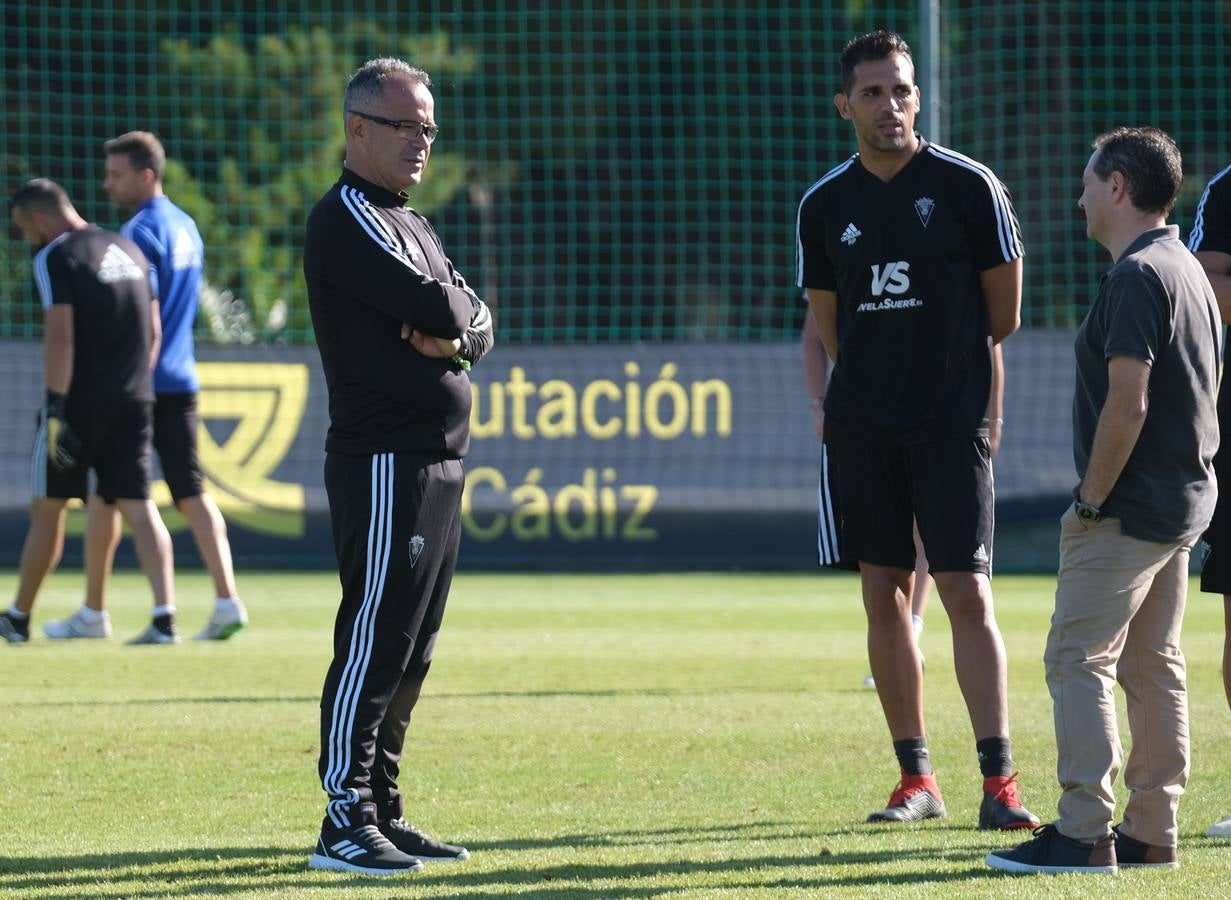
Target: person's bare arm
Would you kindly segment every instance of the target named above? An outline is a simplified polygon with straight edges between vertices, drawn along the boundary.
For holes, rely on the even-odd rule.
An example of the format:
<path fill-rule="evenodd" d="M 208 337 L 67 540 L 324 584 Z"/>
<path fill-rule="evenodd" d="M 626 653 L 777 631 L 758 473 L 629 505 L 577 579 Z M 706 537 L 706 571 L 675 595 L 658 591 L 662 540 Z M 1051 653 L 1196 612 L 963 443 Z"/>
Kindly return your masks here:
<path fill-rule="evenodd" d="M 1019 328 L 1022 297 L 1022 261 L 1021 257 L 980 272 L 980 283 L 987 307 L 993 344 L 998 344 Z"/>
<path fill-rule="evenodd" d="M 818 438 L 823 438 L 824 420 L 824 402 L 827 388 L 829 359 L 821 340 L 814 316 L 809 308 L 805 315 L 800 344 L 804 382 L 814 419 L 816 433 Z"/>
<path fill-rule="evenodd" d="M 149 364 L 150 369 L 152 372 L 157 363 L 161 347 L 162 334 L 159 302 L 156 300 L 152 300 L 150 312 L 151 318 L 151 332 L 152 336 L 151 345 L 151 352 Z"/>
<path fill-rule="evenodd" d="M 838 359 L 837 318 L 837 295 L 836 291 L 807 288 L 806 292 L 809 302 L 809 307 L 825 352 L 829 359 L 836 363 Z"/>
<path fill-rule="evenodd" d="M 1205 271 L 1213 289 L 1218 305 L 1221 319 L 1224 323 L 1231 324 L 1231 254 L 1215 251 L 1198 251 L 1194 255 Z"/>
<path fill-rule="evenodd" d="M 996 344 L 991 348 L 992 356 L 992 376 L 987 415 L 989 431 L 989 445 L 990 453 L 994 456 L 998 451 L 1003 431 L 1004 417 L 1004 386 L 1005 376 L 1002 349 L 1001 344 Z"/>
<path fill-rule="evenodd" d="M 46 308 L 45 313 L 44 342 L 44 361 L 46 390 L 59 394 L 67 394 L 72 380 L 74 357 L 74 324 L 73 307 L 66 303 L 57 303 Z"/>
<path fill-rule="evenodd" d="M 1108 360 L 1108 394 L 1099 416 L 1086 473 L 1079 487 L 1078 499 L 1099 508 L 1112 491 L 1138 439 L 1148 411 L 1148 391 L 1151 366 L 1136 357 L 1116 356 Z"/>

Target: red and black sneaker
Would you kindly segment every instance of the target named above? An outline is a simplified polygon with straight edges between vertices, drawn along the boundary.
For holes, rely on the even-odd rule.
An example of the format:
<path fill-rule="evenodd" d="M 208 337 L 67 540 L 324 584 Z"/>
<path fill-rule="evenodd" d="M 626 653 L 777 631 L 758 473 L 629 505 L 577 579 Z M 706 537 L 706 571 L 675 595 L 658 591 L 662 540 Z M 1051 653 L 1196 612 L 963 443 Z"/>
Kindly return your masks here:
<path fill-rule="evenodd" d="M 1023 805 L 1018 788 L 1017 777 L 1019 773 L 1015 772 L 1010 776 L 996 776 L 984 778 L 984 794 L 979 813 L 979 828 L 985 830 L 1000 830 L 1033 829 L 1039 827 L 1040 820 Z"/>
<path fill-rule="evenodd" d="M 911 775 L 903 771 L 900 781 L 894 790 L 885 809 L 869 814 L 867 822 L 910 822 L 946 816 L 946 810 L 934 775 Z"/>

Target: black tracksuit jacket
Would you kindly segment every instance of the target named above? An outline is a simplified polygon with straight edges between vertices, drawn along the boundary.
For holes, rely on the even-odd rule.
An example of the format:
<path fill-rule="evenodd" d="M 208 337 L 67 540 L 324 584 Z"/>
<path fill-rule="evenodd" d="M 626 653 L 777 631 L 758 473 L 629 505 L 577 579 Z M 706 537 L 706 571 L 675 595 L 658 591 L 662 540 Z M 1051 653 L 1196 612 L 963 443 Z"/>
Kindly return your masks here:
<path fill-rule="evenodd" d="M 475 363 L 492 345 L 492 322 L 487 308 L 454 269 L 429 221 L 406 205 L 406 195 L 389 192 L 344 168 L 340 179 L 314 207 L 308 217 L 304 257 L 304 268 L 312 319 L 328 388 L 331 423 L 326 441 L 327 452 L 358 456 L 384 452 L 416 452 L 461 459 L 468 451 L 471 396 L 468 376 L 458 361 L 425 357 L 400 336 L 403 322 L 438 338 L 462 338 L 461 357 Z"/>

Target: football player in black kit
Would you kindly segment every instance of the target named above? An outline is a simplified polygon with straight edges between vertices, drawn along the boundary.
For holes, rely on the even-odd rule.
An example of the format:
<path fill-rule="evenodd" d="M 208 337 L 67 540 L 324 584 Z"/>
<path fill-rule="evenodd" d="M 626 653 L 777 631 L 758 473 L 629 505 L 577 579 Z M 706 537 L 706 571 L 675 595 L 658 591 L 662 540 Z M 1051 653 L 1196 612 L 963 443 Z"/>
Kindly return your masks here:
<path fill-rule="evenodd" d="M 1231 320 L 1231 166 L 1226 166 L 1210 180 L 1200 200 L 1187 247 L 1202 265 L 1214 291 L 1224 324 Z M 1225 624 L 1222 669 L 1224 693 L 1231 706 L 1231 490 L 1224 489 L 1220 491 L 1213 519 L 1203 539 L 1208 548 L 1201 570 L 1201 591 L 1223 595 Z M 1218 420 L 1223 440 L 1214 459 L 1215 472 L 1220 486 L 1231 484 L 1231 382 L 1224 380 L 1218 395 Z M 1206 833 L 1210 837 L 1231 838 L 1231 814 L 1210 825 Z"/>
<path fill-rule="evenodd" d="M 116 505 L 130 527 L 140 566 L 152 586 L 155 606 L 153 623 L 129 643 L 166 644 L 175 642 L 172 540 L 148 492 L 153 395 L 150 376 L 159 343 L 158 306 L 150 287 L 148 262 L 136 244 L 121 235 L 98 228 L 82 218 L 59 183 L 40 177 L 20 187 L 10 200 L 12 219 L 25 240 L 37 250 L 32 269 L 44 316 L 44 364 L 47 400 L 40 413 L 31 470 L 33 491 L 30 526 L 21 554 L 18 592 L 12 607 L 0 615 L 0 636 L 12 644 L 28 641 L 31 610 L 42 582 L 58 566 L 63 547 L 67 505 L 71 498 L 87 499 L 90 470 L 96 475 L 95 494 Z M 86 608 L 78 611 L 90 638 L 110 637 L 110 624 L 101 610 Z"/>
<path fill-rule="evenodd" d="M 343 593 L 334 631 L 334 656 L 322 690 L 320 775 L 329 800 L 311 867 L 387 876 L 421 869 L 422 861 L 467 859 L 468 851 L 426 835 L 403 819 L 404 801 L 397 783 L 409 718 L 429 669 L 458 553 L 464 456 L 468 449 L 471 396 L 467 371 L 493 344 L 490 312 L 453 268 L 429 222 L 408 206 L 405 190 L 420 182 L 438 132 L 428 74 L 397 59 L 373 59 L 359 68 L 348 83 L 344 105 L 346 155 L 341 177 L 311 211 L 307 225 L 304 266 L 314 327 L 328 388 L 331 423 L 326 441 L 325 479 Z"/>
<path fill-rule="evenodd" d="M 798 212 L 798 284 L 805 289 L 826 351 L 834 363 L 824 403 L 825 437 L 841 514 L 841 557 L 859 564 L 871 668 L 902 776 L 886 807 L 867 818 L 879 822 L 911 821 L 946 815 L 931 765 L 924 724 L 920 657 L 912 633 L 910 600 L 915 559 L 911 518 L 916 521 L 936 585 L 952 626 L 956 673 L 974 730 L 984 789 L 978 826 L 989 829 L 1034 828 L 1039 820 L 1022 805 L 1011 757 L 1008 723 L 1006 661 L 990 590 L 993 526 L 993 484 L 988 441 L 988 410 L 993 347 L 1019 327 L 1023 247 L 1007 191 L 987 166 L 928 142 L 913 130 L 920 98 L 909 48 L 899 35 L 881 31 L 851 40 L 841 54 L 842 85 L 834 100 L 840 115 L 853 124 L 859 152 L 821 178 L 803 195 Z"/>

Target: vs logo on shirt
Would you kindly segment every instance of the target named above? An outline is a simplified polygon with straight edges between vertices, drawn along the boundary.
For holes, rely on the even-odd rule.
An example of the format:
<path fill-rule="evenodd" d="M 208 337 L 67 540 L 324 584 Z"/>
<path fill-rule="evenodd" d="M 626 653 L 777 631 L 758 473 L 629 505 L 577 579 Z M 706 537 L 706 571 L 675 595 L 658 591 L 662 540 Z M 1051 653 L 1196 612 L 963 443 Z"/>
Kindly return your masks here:
<path fill-rule="evenodd" d="M 881 296 L 887 292 L 897 295 L 901 295 L 910 289 L 910 281 L 908 273 L 910 265 L 908 261 L 893 261 L 883 265 L 875 264 L 871 266 L 872 273 L 871 292 L 873 296 Z"/>
<path fill-rule="evenodd" d="M 924 302 L 917 297 L 908 297 L 902 296 L 911 289 L 911 282 L 908 274 L 910 266 L 909 261 L 894 261 L 871 266 L 871 299 L 858 304 L 855 311 L 859 313 L 867 313 L 914 309 L 924 306 Z M 895 296 L 886 297 L 887 293 Z"/>

